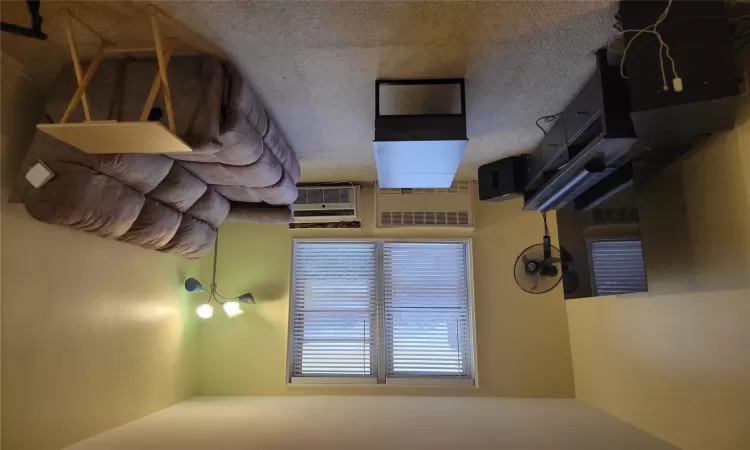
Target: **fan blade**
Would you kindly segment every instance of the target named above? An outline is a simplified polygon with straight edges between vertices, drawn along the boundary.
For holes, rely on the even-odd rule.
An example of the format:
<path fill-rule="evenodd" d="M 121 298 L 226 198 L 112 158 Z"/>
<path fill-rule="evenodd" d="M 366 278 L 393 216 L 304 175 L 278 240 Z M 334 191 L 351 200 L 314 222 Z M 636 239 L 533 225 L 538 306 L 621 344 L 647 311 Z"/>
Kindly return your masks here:
<path fill-rule="evenodd" d="M 531 288 L 532 291 L 535 291 L 538 287 L 539 275 L 537 274 L 535 274 L 533 280 L 533 284 Z"/>
<path fill-rule="evenodd" d="M 522 254 L 521 257 L 524 267 L 526 267 L 530 261 L 528 259 L 525 254 Z"/>

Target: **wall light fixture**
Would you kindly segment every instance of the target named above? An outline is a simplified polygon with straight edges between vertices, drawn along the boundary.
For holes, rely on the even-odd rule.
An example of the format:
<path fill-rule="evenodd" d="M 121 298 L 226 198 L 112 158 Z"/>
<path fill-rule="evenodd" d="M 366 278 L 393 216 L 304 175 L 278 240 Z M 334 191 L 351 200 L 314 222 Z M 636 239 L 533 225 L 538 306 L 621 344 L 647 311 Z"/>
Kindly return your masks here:
<path fill-rule="evenodd" d="M 212 300 L 221 305 L 226 315 L 231 318 L 244 313 L 240 306 L 240 302 L 247 304 L 255 304 L 255 300 L 251 293 L 245 293 L 231 298 L 222 296 L 217 290 L 216 277 L 218 246 L 218 229 L 214 250 L 212 279 L 208 293 L 196 278 L 188 278 L 184 285 L 186 290 L 190 292 L 207 292 L 209 296 L 206 302 L 200 305 L 195 311 L 200 318 L 207 319 L 213 317 L 213 308 L 211 304 Z"/>

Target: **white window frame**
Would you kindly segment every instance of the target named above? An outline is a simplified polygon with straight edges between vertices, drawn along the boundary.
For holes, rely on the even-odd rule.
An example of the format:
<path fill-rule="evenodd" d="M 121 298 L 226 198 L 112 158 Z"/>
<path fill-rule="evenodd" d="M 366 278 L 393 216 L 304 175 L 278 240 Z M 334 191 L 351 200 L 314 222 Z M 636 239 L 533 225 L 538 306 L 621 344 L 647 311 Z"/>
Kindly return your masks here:
<path fill-rule="evenodd" d="M 291 248 L 287 353 L 286 387 L 350 387 L 354 386 L 371 387 L 454 387 L 479 388 L 478 377 L 474 289 L 472 240 L 468 238 L 403 239 L 393 238 L 313 238 L 309 239 L 293 239 Z M 387 355 L 385 349 L 384 309 L 383 256 L 383 243 L 440 243 L 460 243 L 466 246 L 466 262 L 469 317 L 469 334 L 471 378 L 453 379 L 443 376 L 439 377 L 406 377 L 402 378 L 386 377 L 387 369 Z M 293 334 L 295 267 L 295 244 L 305 242 L 376 243 L 376 284 L 377 290 L 376 333 L 377 369 L 375 377 L 339 377 L 333 376 L 293 377 Z"/>

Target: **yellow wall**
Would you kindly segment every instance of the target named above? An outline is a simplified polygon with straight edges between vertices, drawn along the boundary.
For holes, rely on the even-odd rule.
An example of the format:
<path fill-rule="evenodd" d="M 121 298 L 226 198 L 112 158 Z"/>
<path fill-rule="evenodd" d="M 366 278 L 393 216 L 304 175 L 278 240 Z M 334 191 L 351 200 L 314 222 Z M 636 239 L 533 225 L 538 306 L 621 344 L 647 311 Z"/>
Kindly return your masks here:
<path fill-rule="evenodd" d="M 2 61 L 2 202 L 1 207 L 2 273 L 2 449 L 7 450 L 55 450 L 191 397 L 193 393 L 196 332 L 194 313 L 180 284 L 191 267 L 185 260 L 65 228 L 41 223 L 29 218 L 22 205 L 6 203 L 9 187 L 18 164 L 28 146 L 40 109 L 41 98 L 32 81 L 24 76 L 22 67 L 3 54 Z"/>
<path fill-rule="evenodd" d="M 372 224 L 373 202 L 372 189 L 365 189 L 362 200 L 365 228 L 358 230 L 291 230 L 285 225 L 227 223 L 221 226 L 217 281 L 221 293 L 226 296 L 251 291 L 259 304 L 245 307 L 246 314 L 229 320 L 219 312 L 211 319 L 201 322 L 200 374 L 198 388 L 199 395 L 294 395 L 298 394 L 467 395 L 523 397 L 571 397 L 574 393 L 566 314 L 561 287 L 545 295 L 529 295 L 518 288 L 513 279 L 513 265 L 518 254 L 528 246 L 542 241 L 543 227 L 540 215 L 521 211 L 521 199 L 500 203 L 477 202 L 475 231 L 473 235 L 473 254 L 476 330 L 478 349 L 479 388 L 440 389 L 379 387 L 337 388 L 285 387 L 286 355 L 289 306 L 290 257 L 292 238 L 333 237 L 466 237 L 472 233 L 460 230 L 384 230 L 375 231 Z M 210 281 L 211 255 L 201 260 L 201 279 L 206 285 Z"/>
<path fill-rule="evenodd" d="M 257 449 L 318 449 L 322 450 L 437 449 L 486 450 L 490 449 L 561 450 L 675 450 L 671 446 L 659 440 L 574 399 L 511 399 L 383 397 L 312 397 L 291 397 L 198 398 L 190 400 L 72 446 L 66 450 L 134 449 L 143 450 L 158 450 L 183 448 L 232 450 Z"/>
<path fill-rule="evenodd" d="M 672 166 L 648 188 L 642 197 L 642 227 L 650 290 L 650 294 L 567 301 L 574 367 L 576 393 L 578 398 L 683 449 L 734 450 L 750 448 L 750 283 L 750 100 L 746 97 L 734 131 L 713 138 L 680 163 Z"/>

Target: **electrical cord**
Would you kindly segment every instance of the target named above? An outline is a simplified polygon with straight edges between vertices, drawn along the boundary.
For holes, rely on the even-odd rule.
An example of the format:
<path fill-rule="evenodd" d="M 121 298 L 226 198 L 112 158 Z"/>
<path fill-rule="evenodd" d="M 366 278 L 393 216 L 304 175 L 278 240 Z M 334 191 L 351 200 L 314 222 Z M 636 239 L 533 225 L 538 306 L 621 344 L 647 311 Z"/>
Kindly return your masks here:
<path fill-rule="evenodd" d="M 740 40 L 745 37 L 750 36 L 750 27 L 748 27 L 748 28 L 740 33 L 735 37 L 733 39 L 735 42 Z"/>
<path fill-rule="evenodd" d="M 236 297 L 230 298 L 222 295 L 217 291 L 215 292 L 216 296 L 217 296 L 224 300 L 235 300 L 238 298 Z M 218 303 L 223 304 L 223 302 L 222 302 L 217 299 L 216 299 Z"/>
<path fill-rule="evenodd" d="M 750 32 L 746 33 L 746 34 L 748 37 L 748 39 L 744 42 L 739 45 L 736 50 L 736 53 L 738 53 L 746 46 L 750 43 Z M 736 40 L 739 41 L 739 39 Z"/>
<path fill-rule="evenodd" d="M 734 30 L 735 34 L 733 38 L 733 43 L 739 44 L 736 48 L 736 53 L 739 54 L 742 49 L 750 42 L 750 25 L 749 25 L 743 29 L 740 28 L 739 23 Z M 747 40 L 745 42 L 741 42 L 746 36 Z M 750 23 L 750 21 L 747 22 Z"/>
<path fill-rule="evenodd" d="M 677 72 L 675 62 L 671 56 L 669 47 L 664 41 L 661 35 L 656 28 L 665 20 L 669 13 L 673 0 L 668 0 L 667 6 L 657 20 L 651 25 L 642 29 L 628 29 L 617 32 L 617 34 L 623 34 L 631 32 L 636 33 L 628 42 L 625 47 L 620 65 L 620 75 L 625 79 L 630 78 L 624 74 L 624 65 L 627 57 L 627 53 L 630 47 L 635 40 L 644 33 L 654 34 L 659 39 L 659 56 L 660 66 L 664 90 L 668 92 L 669 88 L 667 82 L 666 73 L 664 67 L 664 53 L 670 61 L 673 75 L 672 85 L 675 92 L 679 92 L 683 90 L 682 81 Z"/>
<path fill-rule="evenodd" d="M 736 45 L 735 50 L 735 54 L 739 54 L 750 42 L 750 18 L 750 14 L 743 15 L 733 19 L 740 21 L 736 24 L 733 31 L 734 35 L 732 39 L 734 45 Z M 741 23 L 745 21 L 747 19 L 748 26 L 744 27 L 744 30 L 741 26 Z M 743 43 L 743 39 L 745 39 Z"/>
<path fill-rule="evenodd" d="M 540 121 L 543 121 L 543 123 L 549 123 L 554 122 L 556 118 L 562 115 L 564 113 L 560 112 L 562 113 L 555 113 L 557 114 L 543 116 L 537 119 L 536 120 L 536 126 L 542 131 L 545 136 L 547 135 L 548 131 L 543 128 L 540 124 Z"/>
<path fill-rule="evenodd" d="M 663 23 L 669 13 L 673 0 L 669 0 L 668 4 L 655 23 L 643 29 L 634 29 L 622 30 L 621 21 L 619 15 L 615 13 L 615 23 L 613 24 L 616 34 L 621 35 L 630 32 L 637 33 L 628 42 L 624 49 L 620 65 L 620 73 L 623 78 L 628 79 L 624 72 L 624 65 L 630 45 L 643 33 L 647 33 L 655 35 L 659 41 L 659 52 L 660 66 L 664 91 L 669 89 L 667 82 L 662 51 L 666 55 L 670 62 L 673 76 L 672 84 L 675 92 L 679 92 L 683 90 L 682 79 L 678 76 L 674 59 L 671 56 L 669 47 L 664 41 L 661 35 L 657 30 L 657 27 L 669 27 L 682 22 L 693 20 L 703 20 L 712 19 L 723 20 L 729 22 L 738 22 L 735 26 L 735 31 L 740 28 L 739 24 L 746 21 L 750 24 L 750 13 L 734 17 L 718 16 L 697 16 L 681 18 L 665 23 Z M 732 38 L 735 43 L 740 41 L 746 37 L 749 38 L 744 42 L 740 43 L 736 50 L 737 54 L 750 43 L 750 26 L 749 26 Z M 611 49 L 612 42 L 609 42 L 607 49 Z"/>
<path fill-rule="evenodd" d="M 549 231 L 547 223 L 547 213 L 548 212 L 544 211 L 542 213 L 544 224 L 544 233 L 545 237 L 549 236 Z"/>
<path fill-rule="evenodd" d="M 710 19 L 721 20 L 729 22 L 741 22 L 746 21 L 749 25 L 750 23 L 750 14 L 746 14 L 740 16 L 727 18 L 726 16 L 695 16 L 679 18 L 666 23 L 661 24 L 661 28 L 668 28 L 683 22 L 695 20 L 705 20 Z M 614 17 L 615 21 L 613 24 L 613 28 L 617 35 L 622 35 L 623 31 L 619 14 L 615 14 Z M 613 42 L 609 42 L 607 49 L 610 50 Z M 745 31 L 750 30 L 750 25 L 745 29 Z M 736 36 L 732 39 L 737 39 L 741 36 Z M 638 30 L 627 30 L 630 31 L 640 31 Z"/>

